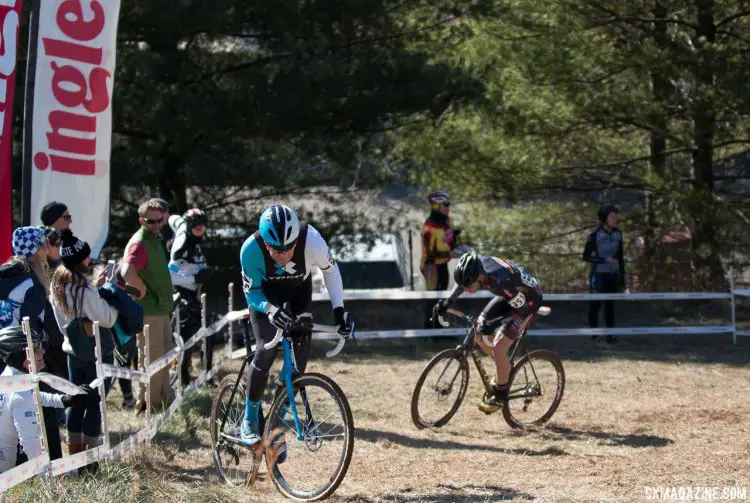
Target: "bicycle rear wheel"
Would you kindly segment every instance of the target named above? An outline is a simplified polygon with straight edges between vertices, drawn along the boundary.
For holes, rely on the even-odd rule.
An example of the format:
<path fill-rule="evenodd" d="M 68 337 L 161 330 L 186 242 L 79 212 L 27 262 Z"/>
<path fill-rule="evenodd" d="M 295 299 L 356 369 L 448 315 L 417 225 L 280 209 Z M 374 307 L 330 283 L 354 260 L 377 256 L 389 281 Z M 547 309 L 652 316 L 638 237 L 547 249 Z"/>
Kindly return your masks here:
<path fill-rule="evenodd" d="M 240 376 L 236 374 L 231 374 L 224 377 L 220 382 L 214 395 L 210 417 L 210 430 L 214 463 L 221 479 L 229 485 L 244 485 L 248 483 L 254 462 L 253 450 L 240 443 L 240 425 L 244 416 L 245 402 L 245 384 L 243 379 L 238 386 L 233 398 L 232 391 Z M 225 426 L 221 428 L 223 420 Z"/>
<path fill-rule="evenodd" d="M 455 349 L 448 349 L 437 354 L 427 365 L 418 379 L 413 392 L 411 404 L 411 411 L 412 421 L 418 429 L 443 426 L 454 416 L 462 402 L 468 388 L 469 378 L 469 372 L 468 361 L 463 352 Z M 437 404 L 437 412 L 431 411 L 432 401 Z M 424 403 L 420 406 L 420 398 L 425 398 Z"/>
<path fill-rule="evenodd" d="M 513 365 L 509 379 L 509 395 L 508 400 L 502 410 L 504 418 L 508 425 L 515 428 L 522 428 L 527 426 L 543 424 L 553 416 L 561 402 L 565 387 L 565 373 L 561 360 L 552 352 L 548 350 L 535 350 L 526 354 Z"/>
<path fill-rule="evenodd" d="M 276 396 L 266 420 L 264 436 L 267 445 L 265 455 L 270 465 L 271 477 L 278 490 L 287 497 L 300 501 L 313 501 L 328 497 L 336 490 L 346 475 L 353 451 L 354 433 L 353 417 L 346 397 L 341 389 L 333 380 L 321 374 L 307 373 L 293 380 L 295 403 L 302 432 L 302 439 L 298 439 L 294 419 L 290 409 L 289 396 L 285 389 Z M 276 456 L 283 453 L 283 457 L 276 462 Z"/>

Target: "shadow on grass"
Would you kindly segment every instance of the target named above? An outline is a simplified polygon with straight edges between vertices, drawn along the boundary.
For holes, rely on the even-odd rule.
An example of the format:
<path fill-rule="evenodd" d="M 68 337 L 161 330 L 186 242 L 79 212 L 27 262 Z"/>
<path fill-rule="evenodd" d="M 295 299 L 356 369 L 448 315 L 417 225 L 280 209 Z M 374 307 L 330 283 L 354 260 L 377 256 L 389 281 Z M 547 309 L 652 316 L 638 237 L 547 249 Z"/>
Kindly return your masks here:
<path fill-rule="evenodd" d="M 525 456 L 560 456 L 569 455 L 564 450 L 554 447 L 549 447 L 542 450 L 535 450 L 518 448 L 514 449 L 499 447 L 492 445 L 476 445 L 463 443 L 451 440 L 416 438 L 393 432 L 361 428 L 355 428 L 355 434 L 357 439 L 375 443 L 382 440 L 388 441 L 402 446 L 420 449 L 468 450 L 491 452 Z"/>
<path fill-rule="evenodd" d="M 452 503 L 458 501 L 472 503 L 485 503 L 491 501 L 537 501 L 537 496 L 507 487 L 495 485 L 475 485 L 455 486 L 448 484 L 438 484 L 439 493 L 431 494 L 408 494 L 413 490 L 409 488 L 400 489 L 398 495 L 390 495 L 380 496 L 376 499 L 372 499 L 366 496 L 358 495 L 343 497 L 333 497 L 334 501 L 357 503 L 367 503 L 384 501 L 398 503 L 418 502 L 422 503 Z"/>
<path fill-rule="evenodd" d="M 624 434 L 613 432 L 601 431 L 596 429 L 580 430 L 575 430 L 567 427 L 551 425 L 546 426 L 535 430 L 522 431 L 514 430 L 514 435 L 518 436 L 531 435 L 535 435 L 547 440 L 585 441 L 593 439 L 598 440 L 598 445 L 609 446 L 616 446 L 640 448 L 645 447 L 665 447 L 674 444 L 674 440 L 669 438 L 645 434 Z M 487 433 L 496 433 L 491 431 L 487 431 Z"/>

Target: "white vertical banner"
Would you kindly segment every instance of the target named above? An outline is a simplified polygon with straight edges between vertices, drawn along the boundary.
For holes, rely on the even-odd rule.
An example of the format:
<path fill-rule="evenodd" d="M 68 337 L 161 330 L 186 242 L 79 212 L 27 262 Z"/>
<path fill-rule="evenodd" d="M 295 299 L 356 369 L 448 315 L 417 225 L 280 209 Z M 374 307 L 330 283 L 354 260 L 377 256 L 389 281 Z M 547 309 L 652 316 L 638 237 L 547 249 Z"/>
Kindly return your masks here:
<path fill-rule="evenodd" d="M 67 205 L 73 219 L 71 230 L 90 244 L 93 256 L 98 257 L 108 233 L 110 206 L 110 161 L 112 126 L 112 95 L 115 71 L 117 26 L 120 6 L 120 0 L 41 0 L 39 4 L 38 27 L 32 109 L 30 157 L 31 183 L 30 219 L 33 225 L 41 225 L 40 212 L 44 205 L 56 200 Z"/>

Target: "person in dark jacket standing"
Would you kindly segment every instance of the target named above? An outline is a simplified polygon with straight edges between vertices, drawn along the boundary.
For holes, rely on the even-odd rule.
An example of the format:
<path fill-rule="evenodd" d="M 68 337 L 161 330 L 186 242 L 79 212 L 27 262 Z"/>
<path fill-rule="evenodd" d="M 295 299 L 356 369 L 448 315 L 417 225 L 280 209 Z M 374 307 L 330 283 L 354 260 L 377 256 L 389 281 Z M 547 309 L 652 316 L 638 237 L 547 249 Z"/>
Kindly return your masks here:
<path fill-rule="evenodd" d="M 611 204 L 605 204 L 599 209 L 598 216 L 601 224 L 588 236 L 583 253 L 583 260 L 592 264 L 589 284 L 591 293 L 618 293 L 625 290 L 625 268 L 623 252 L 623 241 L 622 232 L 616 227 L 618 208 Z M 611 329 L 615 325 L 614 306 L 614 301 L 610 300 L 603 301 L 595 300 L 590 303 L 589 318 L 589 326 L 595 329 L 598 325 L 598 315 L 602 301 L 604 305 L 604 315 L 606 326 Z M 612 343 L 617 342 L 617 335 L 607 335 L 607 342 Z M 592 340 L 599 340 L 599 335 L 593 335 Z"/>
<path fill-rule="evenodd" d="M 185 342 L 194 335 L 201 327 L 201 305 L 200 300 L 201 288 L 210 274 L 206 261 L 201 249 L 200 243 L 206 231 L 207 221 L 207 216 L 202 210 L 195 208 L 189 210 L 182 216 L 173 215 L 169 219 L 169 224 L 174 234 L 170 247 L 170 258 L 169 267 L 172 283 L 179 297 L 177 303 L 180 316 L 180 333 L 182 338 Z M 182 385 L 187 386 L 192 379 L 189 371 L 191 355 L 195 350 L 184 353 L 180 373 Z M 213 344 L 213 337 L 209 337 L 207 344 L 207 369 L 211 367 Z"/>

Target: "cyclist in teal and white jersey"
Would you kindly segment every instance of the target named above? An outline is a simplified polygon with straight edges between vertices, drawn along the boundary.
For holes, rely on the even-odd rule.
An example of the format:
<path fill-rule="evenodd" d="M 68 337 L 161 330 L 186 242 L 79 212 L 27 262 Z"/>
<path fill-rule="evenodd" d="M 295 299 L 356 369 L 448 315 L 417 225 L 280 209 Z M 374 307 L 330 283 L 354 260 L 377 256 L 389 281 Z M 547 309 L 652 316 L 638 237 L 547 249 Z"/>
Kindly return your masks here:
<path fill-rule="evenodd" d="M 277 204 L 269 207 L 262 214 L 259 221 L 259 229 L 244 242 L 240 254 L 244 291 L 250 310 L 250 321 L 256 345 L 256 352 L 248 369 L 245 413 L 241 427 L 241 439 L 248 445 L 257 444 L 261 439 L 259 417 L 260 401 L 267 383 L 269 371 L 278 351 L 278 346 L 270 350 L 265 350 L 264 345 L 274 339 L 277 328 L 283 328 L 299 314 L 308 311 L 312 300 L 311 267 L 316 266 L 322 271 L 333 308 L 334 320 L 339 326 L 339 334 L 347 338 L 352 334 L 353 320 L 344 312 L 342 279 L 337 265 L 325 241 L 318 231 L 306 223 L 300 223 L 295 213 L 289 207 Z M 295 334 L 293 348 L 300 373 L 304 372 L 310 350 L 311 332 L 306 331 Z M 285 302 L 291 303 L 289 312 L 282 307 Z"/>

